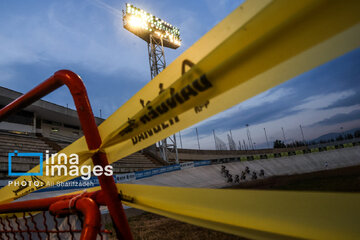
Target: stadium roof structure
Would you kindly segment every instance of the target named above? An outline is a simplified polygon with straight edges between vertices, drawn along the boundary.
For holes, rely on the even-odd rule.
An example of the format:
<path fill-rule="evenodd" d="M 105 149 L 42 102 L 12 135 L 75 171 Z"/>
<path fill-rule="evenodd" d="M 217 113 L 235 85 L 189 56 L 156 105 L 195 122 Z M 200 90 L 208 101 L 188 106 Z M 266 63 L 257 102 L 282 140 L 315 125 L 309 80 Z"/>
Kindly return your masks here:
<path fill-rule="evenodd" d="M 168 48 L 177 49 L 181 45 L 180 32 L 179 28 L 178 28 L 163 20 L 141 9 L 136 7 L 131 4 L 127 3 L 125 12 L 123 12 L 123 24 L 124 28 L 131 32 L 142 39 L 148 43 L 150 43 L 150 35 L 151 35 L 159 40 L 162 39 L 163 41 L 163 46 Z"/>
<path fill-rule="evenodd" d="M 43 118 L 48 120 L 60 122 L 67 124 L 75 125 L 80 126 L 80 123 L 78 117 L 77 111 L 66 107 L 43 100 L 39 100 L 34 103 L 24 109 L 24 110 L 35 113 L 37 117 Z M 19 97 L 23 95 L 22 93 L 0 86 L 0 106 L 4 106 L 8 104 Z M 105 120 L 95 116 L 96 123 L 99 124 Z"/>

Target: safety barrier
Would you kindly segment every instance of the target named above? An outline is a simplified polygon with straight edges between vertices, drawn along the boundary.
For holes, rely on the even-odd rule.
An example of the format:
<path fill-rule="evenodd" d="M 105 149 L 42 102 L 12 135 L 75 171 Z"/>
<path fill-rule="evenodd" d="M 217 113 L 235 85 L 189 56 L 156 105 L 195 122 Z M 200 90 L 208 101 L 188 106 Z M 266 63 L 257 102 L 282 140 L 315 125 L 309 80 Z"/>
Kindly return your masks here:
<path fill-rule="evenodd" d="M 0 215 L 0 227 L 1 239 L 56 239 L 60 240 L 65 238 L 72 239 L 81 239 L 85 240 L 90 239 L 104 238 L 103 234 L 112 235 L 112 231 L 105 230 L 101 224 L 101 218 L 98 204 L 106 205 L 101 192 L 97 192 L 43 199 L 14 203 L 0 205 L 0 213 L 5 215 Z M 81 223 L 78 229 L 73 225 L 77 222 Z M 35 213 L 40 210 L 42 213 Z"/>

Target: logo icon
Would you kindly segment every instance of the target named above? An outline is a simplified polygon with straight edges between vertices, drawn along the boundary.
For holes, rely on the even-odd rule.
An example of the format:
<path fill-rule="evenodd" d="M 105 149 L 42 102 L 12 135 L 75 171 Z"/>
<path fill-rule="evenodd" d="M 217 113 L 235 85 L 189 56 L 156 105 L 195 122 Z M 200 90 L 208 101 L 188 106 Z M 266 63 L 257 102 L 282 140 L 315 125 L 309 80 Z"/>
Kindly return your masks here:
<path fill-rule="evenodd" d="M 8 156 L 8 175 L 11 176 L 43 176 L 43 153 L 18 153 L 17 149 L 16 151 L 15 149 L 14 153 L 9 153 Z M 36 173 L 30 172 L 12 172 L 12 158 L 14 157 L 39 157 L 40 162 L 39 167 L 40 165 L 40 172 Z"/>

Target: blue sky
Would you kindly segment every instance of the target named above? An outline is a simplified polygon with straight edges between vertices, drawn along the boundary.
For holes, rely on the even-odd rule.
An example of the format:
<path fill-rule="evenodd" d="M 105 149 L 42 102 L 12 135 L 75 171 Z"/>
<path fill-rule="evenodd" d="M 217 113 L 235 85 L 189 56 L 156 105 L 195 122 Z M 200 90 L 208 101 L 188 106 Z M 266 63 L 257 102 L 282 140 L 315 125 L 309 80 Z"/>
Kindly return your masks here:
<path fill-rule="evenodd" d="M 0 85 L 21 92 L 27 91 L 60 69 L 69 69 L 80 75 L 86 84 L 95 115 L 99 115 L 100 108 L 104 118 L 108 116 L 124 103 L 150 80 L 150 73 L 147 56 L 147 47 L 145 42 L 122 28 L 121 11 L 125 5 L 125 1 L 85 0 L 81 1 L 71 0 L 54 0 L 22 1 L 0 1 Z M 342 126 L 344 130 L 360 127 L 360 50 L 358 49 L 257 96 L 182 132 L 183 148 L 197 148 L 195 126 L 199 131 L 201 148 L 215 148 L 211 130 L 215 129 L 217 135 L 225 141 L 230 128 L 236 142 L 246 139 L 245 124 L 249 124 L 252 137 L 257 146 L 265 146 L 264 127 L 271 142 L 282 137 L 281 127 L 283 127 L 288 140 L 301 140 L 299 124 L 303 126 L 305 138 L 312 139 L 329 132 L 339 132 Z M 131 1 L 131 3 L 155 15 L 180 28 L 182 41 L 182 45 L 178 50 L 165 49 L 168 64 L 189 47 L 239 5 L 243 1 L 225 0 L 216 1 L 206 0 L 197 1 Z M 74 108 L 71 97 L 67 89 L 63 88 L 45 98 L 46 100 Z"/>

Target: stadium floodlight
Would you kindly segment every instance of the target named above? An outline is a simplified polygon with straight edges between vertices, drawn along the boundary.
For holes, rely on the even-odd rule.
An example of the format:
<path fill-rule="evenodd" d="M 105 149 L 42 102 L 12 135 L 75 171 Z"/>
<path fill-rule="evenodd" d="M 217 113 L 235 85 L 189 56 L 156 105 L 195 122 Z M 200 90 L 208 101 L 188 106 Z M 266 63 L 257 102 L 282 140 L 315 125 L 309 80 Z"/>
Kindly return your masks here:
<path fill-rule="evenodd" d="M 159 40 L 161 39 L 163 42 L 163 46 L 174 49 L 178 48 L 181 44 L 180 34 L 180 30 L 176 27 L 157 17 L 156 17 L 149 13 L 128 3 L 127 2 L 126 7 L 123 16 L 123 24 L 124 28 L 136 35 L 144 40 L 149 43 L 150 41 L 150 35 Z"/>
<path fill-rule="evenodd" d="M 123 24 L 124 28 L 147 42 L 151 77 L 151 80 L 162 71 L 166 66 L 164 47 L 176 49 L 181 45 L 180 30 L 167 22 L 141 9 L 136 7 L 131 4 L 127 3 L 124 11 L 123 9 Z M 176 163 L 178 163 L 178 155 L 175 135 L 173 135 L 173 139 L 169 137 L 168 139 L 175 144 L 167 145 L 167 139 L 163 139 L 159 144 L 161 155 L 164 161 L 168 161 L 167 152 L 171 146 L 173 148 L 175 153 Z"/>

